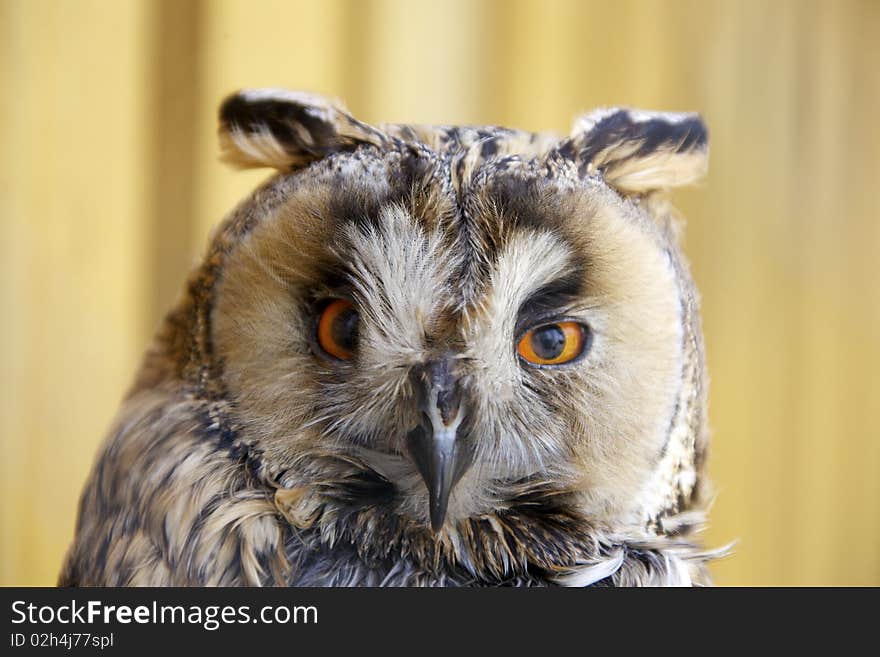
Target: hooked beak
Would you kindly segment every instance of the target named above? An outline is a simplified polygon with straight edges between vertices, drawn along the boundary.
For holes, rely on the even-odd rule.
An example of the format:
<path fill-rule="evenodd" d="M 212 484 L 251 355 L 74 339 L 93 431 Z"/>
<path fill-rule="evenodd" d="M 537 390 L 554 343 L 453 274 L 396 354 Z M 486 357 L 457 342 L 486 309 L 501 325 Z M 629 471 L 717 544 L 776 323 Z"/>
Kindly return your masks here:
<path fill-rule="evenodd" d="M 449 371 L 449 360 L 445 359 L 428 365 L 425 371 L 426 376 L 418 384 L 421 388 L 422 423 L 407 434 L 407 447 L 428 489 L 431 527 L 435 533 L 442 527 L 446 516 L 451 492 L 471 464 L 472 455 L 460 436 L 459 431 L 464 416 L 460 389 Z"/>

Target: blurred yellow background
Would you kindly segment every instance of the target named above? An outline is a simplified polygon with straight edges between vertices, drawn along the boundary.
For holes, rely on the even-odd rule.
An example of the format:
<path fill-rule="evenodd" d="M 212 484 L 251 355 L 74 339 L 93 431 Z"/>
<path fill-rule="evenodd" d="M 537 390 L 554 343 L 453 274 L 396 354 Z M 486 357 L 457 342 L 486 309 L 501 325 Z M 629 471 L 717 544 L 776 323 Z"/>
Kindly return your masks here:
<path fill-rule="evenodd" d="M 553 1 L 283 0 L 0 0 L 0 309 L 0 583 L 52 585 L 72 533 L 79 492 L 98 446 L 153 330 L 203 247 L 210 228 L 267 173 L 234 173 L 217 162 L 215 111 L 223 95 L 245 86 L 281 86 L 341 97 L 357 116 L 371 122 L 489 123 L 566 132 L 575 114 L 603 105 L 701 111 L 710 125 L 712 157 L 707 183 L 676 197 L 689 222 L 685 246 L 702 294 L 710 373 L 711 469 L 718 493 L 706 541 L 713 546 L 738 538 L 734 554 L 713 568 L 719 585 L 880 584 L 880 94 L 880 1 L 798 0 Z"/>

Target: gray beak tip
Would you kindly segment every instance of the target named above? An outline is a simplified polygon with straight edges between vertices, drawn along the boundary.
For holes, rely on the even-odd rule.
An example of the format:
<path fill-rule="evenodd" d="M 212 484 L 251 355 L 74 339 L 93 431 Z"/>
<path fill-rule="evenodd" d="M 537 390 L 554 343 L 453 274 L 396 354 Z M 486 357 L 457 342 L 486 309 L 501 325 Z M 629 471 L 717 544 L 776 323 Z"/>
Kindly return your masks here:
<path fill-rule="evenodd" d="M 444 523 L 446 512 L 446 510 L 439 507 L 435 507 L 432 504 L 431 515 L 430 513 L 431 528 L 434 533 L 438 533 L 441 529 Z"/>
<path fill-rule="evenodd" d="M 439 532 L 443 525 L 447 514 L 449 499 L 454 482 L 444 481 L 437 487 L 429 490 L 429 505 L 431 528 L 435 533 Z"/>

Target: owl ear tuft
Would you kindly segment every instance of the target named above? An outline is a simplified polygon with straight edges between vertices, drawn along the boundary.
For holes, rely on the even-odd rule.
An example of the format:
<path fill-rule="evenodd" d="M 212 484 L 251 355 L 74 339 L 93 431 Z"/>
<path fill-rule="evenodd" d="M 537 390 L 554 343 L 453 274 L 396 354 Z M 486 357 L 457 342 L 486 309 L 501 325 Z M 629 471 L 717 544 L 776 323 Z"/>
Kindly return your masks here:
<path fill-rule="evenodd" d="M 598 171 L 608 184 L 625 194 L 639 194 L 691 184 L 698 181 L 705 175 L 708 164 L 708 130 L 699 114 L 655 112 L 613 108 L 596 111 L 581 117 L 576 122 L 571 137 L 558 150 L 577 159 L 581 176 Z"/>
<path fill-rule="evenodd" d="M 382 132 L 353 118 L 341 104 L 316 95 L 279 89 L 242 90 L 226 98 L 219 110 L 219 132 L 222 160 L 242 168 L 271 167 L 281 170 L 293 170 L 338 151 L 350 150 L 363 143 L 381 145 L 388 139 Z"/>

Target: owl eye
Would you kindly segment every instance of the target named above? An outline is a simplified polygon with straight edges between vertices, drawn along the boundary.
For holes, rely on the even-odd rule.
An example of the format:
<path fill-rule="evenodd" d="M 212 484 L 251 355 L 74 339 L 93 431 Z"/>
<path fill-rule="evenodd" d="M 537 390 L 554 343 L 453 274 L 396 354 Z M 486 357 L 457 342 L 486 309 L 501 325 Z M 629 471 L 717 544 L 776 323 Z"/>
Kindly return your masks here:
<path fill-rule="evenodd" d="M 330 302 L 320 314 L 317 326 L 317 342 L 321 349 L 327 354 L 339 360 L 348 360 L 352 358 L 358 341 L 359 315 L 352 304 L 347 300 L 337 299 Z"/>
<path fill-rule="evenodd" d="M 587 326 L 572 320 L 538 326 L 528 330 L 521 338 L 517 346 L 517 353 L 527 362 L 538 365 L 559 365 L 571 362 L 583 354 L 587 349 L 591 340 L 591 335 Z"/>

